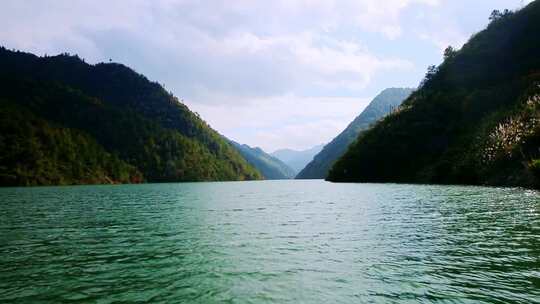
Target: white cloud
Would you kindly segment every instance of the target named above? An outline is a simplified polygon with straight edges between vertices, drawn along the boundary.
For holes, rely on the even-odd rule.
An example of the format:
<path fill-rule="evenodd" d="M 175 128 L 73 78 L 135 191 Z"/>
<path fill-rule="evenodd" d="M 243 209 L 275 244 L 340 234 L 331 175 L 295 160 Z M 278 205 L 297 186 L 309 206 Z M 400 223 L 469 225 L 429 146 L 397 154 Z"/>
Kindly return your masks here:
<path fill-rule="evenodd" d="M 411 63 L 397 58 L 381 58 L 370 53 L 360 42 L 334 38 L 325 29 L 349 26 L 382 33 L 393 38 L 399 33 L 399 11 L 413 3 L 437 4 L 435 0 L 415 0 L 311 1 L 293 0 L 269 2 L 247 1 L 215 1 L 211 2 L 162 0 L 158 1 L 109 1 L 105 4 L 92 1 L 51 1 L 29 2 L 4 0 L 0 23 L 3 29 L 0 38 L 11 46 L 43 54 L 67 51 L 79 54 L 90 61 L 113 59 L 131 61 L 144 72 L 144 64 L 154 65 L 154 70 L 163 67 L 152 76 L 159 78 L 175 69 L 194 75 L 178 77 L 164 77 L 163 81 L 180 94 L 192 95 L 190 91 L 202 86 L 210 90 L 225 91 L 249 91 L 250 79 L 262 83 L 266 78 L 270 87 L 262 89 L 255 85 L 255 92 L 243 92 L 252 95 L 257 92 L 263 95 L 281 94 L 293 91 L 300 82 L 303 87 L 322 85 L 336 88 L 340 87 L 362 89 L 376 72 L 386 69 L 411 67 Z M 265 73 L 263 80 L 256 75 L 255 69 Z M 164 56 L 168 56 L 163 64 Z"/>
<path fill-rule="evenodd" d="M 237 141 L 259 146 L 266 150 L 271 151 L 281 147 L 301 149 L 328 142 L 346 127 L 362 110 L 369 102 L 371 98 L 341 97 L 301 97 L 290 94 L 281 96 L 260 98 L 241 101 L 240 104 L 232 105 L 229 101 L 225 100 L 214 105 L 185 101 L 191 108 L 198 112 L 223 134 Z"/>
<path fill-rule="evenodd" d="M 145 1 L 141 0 L 96 2 L 87 0 L 75 1 L 31 1 L 3 0 L 0 15 L 0 41 L 10 48 L 17 48 L 41 54 L 66 52 L 77 53 L 89 62 L 106 61 L 110 58 L 128 65 L 152 79 L 164 84 L 177 95 L 190 101 L 190 106 L 201 113 L 204 118 L 225 134 L 253 145 L 284 145 L 283 139 L 269 139 L 290 136 L 288 143 L 296 147 L 313 145 L 330 139 L 355 116 L 359 113 L 359 107 L 353 106 L 361 98 L 351 97 L 340 100 L 336 96 L 365 96 L 362 92 L 377 75 L 412 70 L 413 63 L 400 57 L 374 54 L 358 36 L 340 35 L 344 32 L 364 32 L 374 34 L 386 39 L 397 39 L 403 31 L 400 21 L 400 12 L 412 5 L 438 6 L 438 0 L 340 0 L 214 1 L 174 0 Z M 264 126 L 256 126 L 258 134 L 241 128 L 255 128 L 249 124 L 233 127 L 237 121 L 255 119 L 255 125 L 265 122 Z M 303 122 L 293 120 L 302 112 Z M 329 92 L 336 92 L 333 100 Z M 321 111 L 326 114 L 321 117 L 317 111 Z M 338 116 L 334 111 L 342 111 Z"/>

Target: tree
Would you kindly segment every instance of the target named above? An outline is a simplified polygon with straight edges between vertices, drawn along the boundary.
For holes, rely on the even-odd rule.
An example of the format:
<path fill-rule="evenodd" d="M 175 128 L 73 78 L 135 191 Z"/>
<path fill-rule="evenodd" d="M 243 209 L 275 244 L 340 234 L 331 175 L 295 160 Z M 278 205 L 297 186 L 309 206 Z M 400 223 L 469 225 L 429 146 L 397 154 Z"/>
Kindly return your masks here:
<path fill-rule="evenodd" d="M 443 55 L 445 60 L 452 58 L 457 54 L 457 50 L 455 50 L 452 46 L 448 46 L 444 51 L 444 55 Z"/>
<path fill-rule="evenodd" d="M 489 21 L 492 22 L 501 18 L 502 14 L 499 10 L 493 10 L 491 14 L 490 13 Z"/>
<path fill-rule="evenodd" d="M 435 75 L 438 71 L 438 67 L 434 65 L 430 65 L 429 67 L 428 65 L 427 71 L 424 78 L 421 82 L 420 84 L 420 88 L 423 87 L 433 79 Z"/>
<path fill-rule="evenodd" d="M 438 69 L 438 67 L 434 65 L 432 65 L 428 66 L 428 67 L 426 75 L 426 78 L 430 79 L 431 78 L 437 73 Z"/>
<path fill-rule="evenodd" d="M 502 12 L 498 10 L 493 10 L 489 18 L 489 21 L 492 22 L 500 20 L 509 16 L 513 14 L 511 10 L 506 9 Z"/>

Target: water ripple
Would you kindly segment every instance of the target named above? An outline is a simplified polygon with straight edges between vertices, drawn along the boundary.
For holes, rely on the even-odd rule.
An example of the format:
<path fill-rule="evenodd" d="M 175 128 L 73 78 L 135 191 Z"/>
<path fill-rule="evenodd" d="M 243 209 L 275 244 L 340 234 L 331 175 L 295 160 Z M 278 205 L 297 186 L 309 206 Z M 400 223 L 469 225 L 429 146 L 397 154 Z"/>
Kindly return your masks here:
<path fill-rule="evenodd" d="M 332 184 L 321 181 L 266 181 L 259 182 L 21 188 L 0 188 L 0 302 L 5 303 L 106 303 L 131 302 L 172 303 L 540 303 L 540 194 L 531 190 L 499 188 L 361 184 Z"/>

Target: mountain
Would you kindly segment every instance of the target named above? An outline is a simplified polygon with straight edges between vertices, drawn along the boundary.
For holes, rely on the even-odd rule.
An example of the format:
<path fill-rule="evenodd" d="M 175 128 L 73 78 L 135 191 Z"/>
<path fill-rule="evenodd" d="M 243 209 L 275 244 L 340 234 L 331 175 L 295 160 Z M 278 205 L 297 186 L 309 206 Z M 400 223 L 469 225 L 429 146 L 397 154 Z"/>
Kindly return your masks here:
<path fill-rule="evenodd" d="M 458 51 L 450 47 L 446 49 L 444 61 L 437 67 L 431 66 L 420 86 L 402 105 L 398 110 L 380 121 L 373 127 L 360 135 L 358 139 L 334 165 L 327 180 L 343 182 L 385 182 L 471 184 L 540 187 L 540 52 L 540 1 L 534 1 L 519 11 L 493 11 L 486 29 L 476 34 Z"/>
<path fill-rule="evenodd" d="M 144 181 L 155 182 L 259 179 L 261 174 L 245 161 L 237 151 L 199 117 L 157 83 L 152 82 L 127 67 L 117 63 L 89 65 L 76 56 L 66 54 L 50 57 L 38 57 L 34 55 L 0 48 L 0 108 L 3 116 L 16 116 L 20 118 L 3 124 L 0 139 L 0 185 L 30 185 Z M 86 142 L 102 161 L 93 163 L 84 158 L 86 149 L 80 145 L 72 144 L 71 158 L 51 154 L 48 147 L 62 151 L 62 142 Z M 44 125 L 50 134 L 36 134 L 39 125 Z M 62 168 L 50 171 L 46 168 Z"/>
<path fill-rule="evenodd" d="M 371 125 L 396 108 L 412 93 L 413 89 L 407 88 L 389 88 L 384 90 L 372 100 L 370 104 L 364 109 L 362 113 L 353 120 L 346 128 L 343 132 L 342 132 L 322 149 L 305 168 L 302 169 L 296 177 L 298 179 L 322 179 L 326 177 L 334 162 L 345 153 L 349 145 L 355 141 L 361 131 L 368 129 Z"/>
<path fill-rule="evenodd" d="M 305 167 L 307 163 L 311 161 L 316 154 L 320 152 L 324 145 L 322 144 L 313 147 L 309 149 L 300 151 L 289 149 L 282 149 L 274 151 L 271 155 L 282 161 L 295 171 L 295 174 Z"/>
<path fill-rule="evenodd" d="M 296 172 L 280 160 L 268 154 L 258 147 L 254 148 L 244 144 L 240 144 L 234 141 L 230 141 L 231 143 L 250 164 L 262 173 L 263 177 L 270 180 L 279 179 L 291 179 L 295 177 Z"/>

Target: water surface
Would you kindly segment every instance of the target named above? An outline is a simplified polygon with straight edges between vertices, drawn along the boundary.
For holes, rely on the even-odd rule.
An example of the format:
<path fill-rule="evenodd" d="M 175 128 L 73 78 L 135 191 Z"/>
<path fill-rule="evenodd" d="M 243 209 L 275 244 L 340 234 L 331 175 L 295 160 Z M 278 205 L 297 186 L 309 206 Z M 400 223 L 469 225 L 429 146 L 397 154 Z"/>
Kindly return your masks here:
<path fill-rule="evenodd" d="M 380 185 L 374 184 L 333 184 L 320 181 L 266 181 L 248 182 L 18 188 L 0 188 L 0 303 L 124 303 L 129 302 L 180 303 L 540 303 L 540 195 L 530 190 L 451 186 Z"/>

